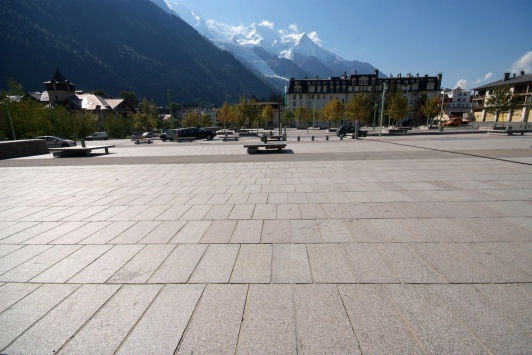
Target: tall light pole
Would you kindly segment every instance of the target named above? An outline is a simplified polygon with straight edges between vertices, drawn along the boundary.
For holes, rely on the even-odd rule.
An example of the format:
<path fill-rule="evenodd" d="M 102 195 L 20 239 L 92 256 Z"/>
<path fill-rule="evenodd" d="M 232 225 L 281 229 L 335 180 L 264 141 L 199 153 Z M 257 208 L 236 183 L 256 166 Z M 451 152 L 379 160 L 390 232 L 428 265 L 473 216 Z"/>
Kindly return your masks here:
<path fill-rule="evenodd" d="M 528 102 L 527 109 L 525 117 L 525 130 L 527 130 L 528 121 L 529 117 L 530 109 L 531 109 L 532 93 L 528 98 Z"/>
<path fill-rule="evenodd" d="M 441 91 L 442 95 L 441 108 L 440 115 L 439 126 L 439 130 L 440 132 L 443 131 L 442 121 L 443 117 L 443 108 L 445 95 L 447 91 L 448 90 L 444 89 Z"/>
<path fill-rule="evenodd" d="M 169 89 L 168 88 L 167 93 L 168 103 L 170 119 L 170 127 L 168 128 L 172 129 L 173 127 L 172 111 L 171 98 L 171 90 Z"/>
<path fill-rule="evenodd" d="M 376 115 L 378 107 L 378 103 L 376 102 L 375 101 L 374 108 L 373 123 L 373 130 L 375 130 L 375 127 Z"/>
<path fill-rule="evenodd" d="M 52 123 L 54 127 L 54 132 L 56 136 L 59 136 L 55 119 L 54 105 L 53 102 L 50 102 L 50 111 L 51 115 Z"/>
<path fill-rule="evenodd" d="M 7 111 L 8 120 L 11 128 L 13 139 L 14 140 L 16 140 L 16 137 L 14 127 L 12 121 L 10 112 L 9 107 L 9 98 L 5 98 L 7 99 L 5 102 L 6 107 Z"/>
<path fill-rule="evenodd" d="M 388 86 L 386 82 L 384 83 L 383 84 L 383 90 L 381 104 L 380 120 L 379 137 L 381 137 L 382 131 L 383 118 L 384 114 L 385 95 Z"/>
<path fill-rule="evenodd" d="M 314 134 L 315 124 L 315 105 L 313 101 L 313 112 L 312 110 L 313 118 L 313 132 Z"/>

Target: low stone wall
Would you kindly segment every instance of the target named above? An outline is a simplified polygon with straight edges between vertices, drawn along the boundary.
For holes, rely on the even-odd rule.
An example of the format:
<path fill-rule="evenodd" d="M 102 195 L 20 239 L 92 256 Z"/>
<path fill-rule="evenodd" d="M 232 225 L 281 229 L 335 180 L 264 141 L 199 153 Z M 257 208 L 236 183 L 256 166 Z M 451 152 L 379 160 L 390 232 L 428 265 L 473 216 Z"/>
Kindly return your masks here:
<path fill-rule="evenodd" d="M 29 156 L 40 155 L 45 154 L 49 154 L 48 146 L 45 140 L 37 139 L 32 139 L 30 140 L 26 140 L 4 141 L 0 142 L 0 159 L 6 159 Z"/>

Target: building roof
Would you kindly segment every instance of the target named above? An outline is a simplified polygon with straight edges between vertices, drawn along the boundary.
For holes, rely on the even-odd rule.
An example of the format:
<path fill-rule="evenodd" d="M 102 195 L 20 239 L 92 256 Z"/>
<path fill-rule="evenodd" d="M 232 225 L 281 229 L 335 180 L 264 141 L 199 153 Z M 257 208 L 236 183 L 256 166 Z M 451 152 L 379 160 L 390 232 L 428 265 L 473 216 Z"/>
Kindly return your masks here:
<path fill-rule="evenodd" d="M 513 86 L 517 84 L 527 83 L 528 82 L 532 82 L 532 74 L 525 74 L 522 72 L 524 74 L 519 75 L 511 76 L 508 77 L 508 79 L 503 79 L 483 85 L 472 89 L 473 90 L 478 90 L 492 88 L 494 87 L 508 85 Z"/>
<path fill-rule="evenodd" d="M 53 82 L 60 83 L 64 83 L 75 86 L 75 84 L 70 82 L 64 78 L 64 77 L 59 71 L 59 69 L 56 69 L 56 72 L 51 80 L 49 81 L 44 82 L 44 84 L 49 84 Z"/>
<path fill-rule="evenodd" d="M 120 99 L 105 99 L 105 100 L 109 105 L 111 108 L 112 109 L 116 109 L 116 107 L 120 105 L 125 100 L 122 98 L 118 98 Z"/>
<path fill-rule="evenodd" d="M 84 110 L 111 110 L 112 108 L 110 104 L 103 98 L 99 96 L 90 93 L 86 94 L 78 94 L 74 95 L 81 101 L 81 108 Z"/>

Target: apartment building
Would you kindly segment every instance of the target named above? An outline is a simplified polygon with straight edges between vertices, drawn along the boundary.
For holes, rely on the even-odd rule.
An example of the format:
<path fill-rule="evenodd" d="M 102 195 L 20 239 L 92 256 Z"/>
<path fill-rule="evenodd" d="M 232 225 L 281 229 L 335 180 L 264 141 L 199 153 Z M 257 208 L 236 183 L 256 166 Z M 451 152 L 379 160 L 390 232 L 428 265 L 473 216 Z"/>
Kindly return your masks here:
<path fill-rule="evenodd" d="M 466 119 L 470 118 L 472 105 L 471 100 L 471 91 L 467 91 L 459 87 L 458 87 L 447 93 L 448 101 L 445 109 L 446 113 L 449 117 L 461 117 Z"/>
<path fill-rule="evenodd" d="M 472 109 L 476 121 L 483 122 L 523 122 L 527 120 L 527 113 L 530 109 L 531 105 L 532 78 L 532 74 L 526 74 L 523 70 L 518 74 L 514 72 L 512 76 L 509 72 L 504 73 L 503 79 L 483 85 L 473 89 Z M 487 112 L 485 105 L 486 100 L 490 95 L 498 86 L 509 86 L 514 95 L 522 96 L 520 100 L 521 106 L 517 109 L 503 114 L 498 117 L 491 113 Z"/>
<path fill-rule="evenodd" d="M 387 77 L 380 75 L 377 69 L 374 73 L 368 74 L 348 74 L 344 72 L 342 76 L 325 79 L 314 78 L 310 79 L 306 77 L 302 79 L 291 78 L 287 91 L 287 110 L 293 111 L 298 107 L 302 106 L 310 108 L 321 109 L 330 101 L 336 99 L 343 103 L 347 102 L 356 95 L 362 93 L 370 93 L 373 86 L 377 91 L 382 92 L 384 83 L 389 86 L 395 84 L 403 93 L 404 97 L 408 98 L 409 105 L 412 107 L 416 99 L 425 94 L 429 99 L 436 96 L 441 96 L 441 91 L 442 73 L 432 76 L 427 75 L 421 76 L 418 74 L 413 75 L 409 73 L 405 75 L 399 74 L 395 76 L 391 75 Z"/>

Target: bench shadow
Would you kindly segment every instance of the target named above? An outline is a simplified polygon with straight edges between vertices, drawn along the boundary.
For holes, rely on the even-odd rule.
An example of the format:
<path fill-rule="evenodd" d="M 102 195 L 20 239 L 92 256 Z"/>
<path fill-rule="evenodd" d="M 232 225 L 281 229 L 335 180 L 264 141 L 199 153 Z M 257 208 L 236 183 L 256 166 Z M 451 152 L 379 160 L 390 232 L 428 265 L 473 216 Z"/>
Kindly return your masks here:
<path fill-rule="evenodd" d="M 110 155 L 114 155 L 117 153 L 113 153 L 109 152 L 111 153 L 92 153 L 89 155 L 88 156 L 84 155 L 75 155 L 57 156 L 53 156 L 54 160 L 56 158 L 66 159 L 75 158 L 77 159 L 82 158 L 91 158 L 101 156 Z"/>
<path fill-rule="evenodd" d="M 281 151 L 276 150 L 272 149 L 266 150 L 268 149 L 262 149 L 264 150 L 259 149 L 257 152 L 252 154 L 252 155 L 261 154 L 267 155 L 268 154 L 295 154 L 293 150 L 291 149 L 284 149 Z"/>

